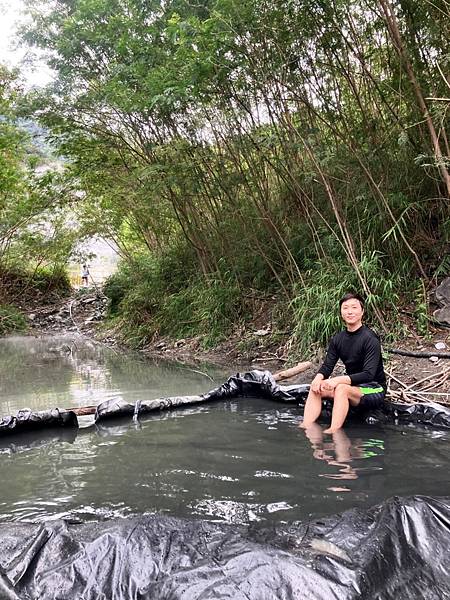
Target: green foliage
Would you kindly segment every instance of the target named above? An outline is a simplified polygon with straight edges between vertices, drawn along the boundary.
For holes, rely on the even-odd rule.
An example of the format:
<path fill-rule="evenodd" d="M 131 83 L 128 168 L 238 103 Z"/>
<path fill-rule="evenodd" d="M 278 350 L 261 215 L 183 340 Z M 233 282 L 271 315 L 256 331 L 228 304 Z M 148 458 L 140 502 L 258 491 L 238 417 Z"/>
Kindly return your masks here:
<path fill-rule="evenodd" d="M 21 120 L 21 104 L 26 100 L 16 76 L 0 64 L 0 267 L 7 270 L 22 269 L 28 264 L 32 270 L 34 265 L 46 265 L 53 269 L 57 269 L 66 264 L 71 252 L 77 236 L 76 230 L 67 217 L 67 204 L 71 198 L 64 187 L 64 178 L 55 168 L 54 159 L 42 142 L 42 130 L 34 122 Z"/>
<path fill-rule="evenodd" d="M 414 314 L 416 322 L 416 327 L 418 334 L 424 336 L 429 336 L 429 314 L 427 296 L 425 288 L 422 281 L 415 289 L 414 300 Z"/>
<path fill-rule="evenodd" d="M 16 267 L 12 268 L 0 268 L 0 298 L 9 303 L 27 302 L 38 298 L 63 297 L 67 295 L 71 292 L 71 285 L 66 271 L 62 268 L 37 267 L 33 270 Z"/>
<path fill-rule="evenodd" d="M 312 346 L 316 343 L 323 347 L 327 344 L 334 333 L 342 328 L 342 323 L 339 310 L 339 301 L 346 292 L 360 290 L 360 283 L 354 271 L 344 263 L 330 263 L 325 261 L 317 263 L 315 269 L 308 272 L 305 287 L 298 286 L 296 293 L 291 303 L 293 324 L 293 339 L 300 352 L 307 356 Z M 395 319 L 398 314 L 398 295 L 397 291 L 400 281 L 396 275 L 384 270 L 379 255 L 373 254 L 363 258 L 359 265 L 361 270 L 367 278 L 373 292 L 366 297 L 365 314 L 365 321 L 369 323 L 376 323 L 374 316 L 374 308 L 380 308 L 394 328 Z"/>
<path fill-rule="evenodd" d="M 15 306 L 6 304 L 0 304 L 0 335 L 3 335 L 14 332 L 21 332 L 27 329 L 27 321 L 25 316 Z"/>
<path fill-rule="evenodd" d="M 120 270 L 108 278 L 104 286 L 103 291 L 109 300 L 109 304 L 108 308 L 109 312 L 109 316 L 115 317 L 119 314 L 121 301 L 123 301 L 130 286 L 128 279 L 123 270 Z"/>
<path fill-rule="evenodd" d="M 188 264 L 181 262 L 179 254 L 176 262 L 173 255 L 151 260 L 146 255 L 131 264 L 124 263 L 118 271 L 107 280 L 104 290 L 110 301 L 110 317 L 122 317 L 122 330 L 127 340 L 135 346 L 142 346 L 156 334 L 180 338 L 190 336 L 201 336 L 203 346 L 209 346 L 221 340 L 231 328 L 244 314 L 242 293 L 236 282 L 230 279 L 216 279 L 211 277 L 207 280 L 192 274 Z M 178 269 L 178 273 L 171 270 L 172 265 Z M 180 268 L 184 263 L 184 274 Z"/>
<path fill-rule="evenodd" d="M 131 262 L 123 261 L 116 273 L 109 277 L 104 287 L 105 294 L 110 298 L 109 310 L 111 317 L 120 313 L 122 300 L 136 292 L 137 297 L 147 298 L 149 310 L 155 298 L 161 295 L 173 293 L 185 288 L 189 279 L 195 274 L 195 262 L 192 255 L 192 249 L 185 244 L 176 244 L 159 257 L 147 254 L 137 254 Z"/>
<path fill-rule="evenodd" d="M 71 292 L 71 284 L 67 272 L 61 267 L 49 268 L 51 267 L 38 267 L 29 277 L 30 286 L 43 294 L 47 295 L 51 293 L 55 293 L 61 296 L 69 295 Z"/>
<path fill-rule="evenodd" d="M 375 323 L 396 327 L 396 303 L 413 292 L 418 277 L 428 278 L 427 264 L 437 264 L 441 274 L 448 241 L 443 224 L 450 222 L 444 174 L 449 157 L 439 159 L 409 77 L 412 69 L 425 97 L 443 98 L 448 92 L 445 78 L 436 76 L 436 64 L 448 67 L 448 44 L 442 33 L 450 17 L 448 3 L 398 2 L 393 12 L 407 53 L 401 53 L 377 5 L 354 0 L 278 0 L 202 0 L 194 4 L 179 0 L 88 0 L 28 0 L 31 19 L 24 38 L 49 53 L 57 79 L 48 89 L 27 98 L 68 163 L 64 176 L 42 180 L 24 166 L 24 146 L 10 119 L 4 122 L 5 163 L 0 188 L 11 195 L 0 209 L 5 234 L 18 228 L 8 255 L 15 265 L 22 255 L 63 265 L 75 236 L 103 235 L 116 241 L 125 263 L 107 284 L 111 314 L 120 317 L 139 345 L 157 333 L 178 336 L 202 334 L 217 339 L 246 311 L 241 291 L 250 288 L 279 296 L 291 306 L 296 338 L 299 344 L 324 343 L 339 324 L 335 308 L 339 296 L 349 289 L 365 290 L 368 312 Z M 440 142 L 448 137 L 445 105 L 427 99 Z M 80 230 L 73 235 L 64 227 L 65 197 L 75 203 Z M 10 110 L 16 94 L 7 80 L 4 97 Z M 41 217 L 51 220 L 53 245 L 49 240 Z M 407 71 L 404 56 L 411 57 Z"/>

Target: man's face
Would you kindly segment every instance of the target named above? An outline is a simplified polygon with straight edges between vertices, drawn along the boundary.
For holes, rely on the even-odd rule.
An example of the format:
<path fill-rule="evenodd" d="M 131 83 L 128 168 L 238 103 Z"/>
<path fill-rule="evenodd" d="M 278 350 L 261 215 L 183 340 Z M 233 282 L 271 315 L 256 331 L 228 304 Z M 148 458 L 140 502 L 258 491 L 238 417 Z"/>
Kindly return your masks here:
<path fill-rule="evenodd" d="M 359 323 L 362 319 L 363 313 L 363 309 L 360 303 L 357 299 L 349 299 L 342 303 L 341 308 L 341 315 L 344 321 L 348 325 L 354 325 Z"/>

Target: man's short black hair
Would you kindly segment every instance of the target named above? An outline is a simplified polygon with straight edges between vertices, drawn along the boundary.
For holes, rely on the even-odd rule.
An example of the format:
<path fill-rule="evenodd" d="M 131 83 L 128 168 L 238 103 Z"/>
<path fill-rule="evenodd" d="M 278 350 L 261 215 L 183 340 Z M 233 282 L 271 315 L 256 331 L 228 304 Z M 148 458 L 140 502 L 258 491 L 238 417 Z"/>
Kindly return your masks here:
<path fill-rule="evenodd" d="M 364 310 L 364 306 L 365 302 L 363 298 L 360 294 L 351 292 L 348 292 L 340 299 L 339 306 L 341 308 L 343 303 L 351 299 L 355 299 L 359 301 L 361 305 L 361 306 Z"/>

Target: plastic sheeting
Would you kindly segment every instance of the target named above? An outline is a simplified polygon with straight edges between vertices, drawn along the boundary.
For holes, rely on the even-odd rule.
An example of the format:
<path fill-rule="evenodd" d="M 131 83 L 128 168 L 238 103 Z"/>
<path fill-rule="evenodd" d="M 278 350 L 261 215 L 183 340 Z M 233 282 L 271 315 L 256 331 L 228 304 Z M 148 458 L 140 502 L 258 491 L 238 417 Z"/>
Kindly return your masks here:
<path fill-rule="evenodd" d="M 450 429 L 450 407 L 433 402 L 412 404 L 401 404 L 385 402 L 381 415 L 378 411 L 371 414 L 367 417 L 368 422 L 390 422 L 396 425 L 401 424 L 423 425 L 435 428 L 444 429 Z"/>
<path fill-rule="evenodd" d="M 114 418 L 123 417 L 131 417 L 136 420 L 141 416 L 152 412 L 186 407 L 196 404 L 248 396 L 260 397 L 286 403 L 304 404 L 309 390 L 309 385 L 305 384 L 282 386 L 278 385 L 269 371 L 254 370 L 244 374 L 237 374 L 231 377 L 222 385 L 202 395 L 161 398 L 147 401 L 138 401 L 135 405 L 122 400 L 112 399 L 98 405 L 94 418 L 97 423 Z M 363 413 L 350 411 L 349 418 L 370 423 L 416 424 L 439 428 L 450 429 L 450 408 L 434 403 L 407 405 L 386 402 L 381 410 Z M 34 413 L 25 408 L 15 416 L 5 417 L 0 422 L 0 435 L 53 427 L 78 427 L 77 417 L 73 412 L 56 409 Z M 323 417 L 330 418 L 332 403 L 324 401 Z"/>
<path fill-rule="evenodd" d="M 95 422 L 100 422 L 112 418 L 128 416 L 132 416 L 136 419 L 141 416 L 152 412 L 166 410 L 188 406 L 206 401 L 205 396 L 195 396 L 171 397 L 158 399 L 147 401 L 139 401 L 134 405 L 120 399 L 112 399 L 104 402 L 97 406 L 95 416 Z"/>
<path fill-rule="evenodd" d="M 0 526 L 0 599 L 7 600 L 51 599 L 56 600 L 218 600 L 338 600 L 374 599 L 381 600 L 444 600 L 450 598 L 450 555 L 448 548 L 450 529 L 450 498 L 417 497 L 393 498 L 368 510 L 353 509 L 342 514 L 306 523 L 299 522 L 278 527 L 234 527 L 226 524 L 186 520 L 160 516 L 148 516 L 97 523 L 75 524 L 59 521 L 40 524 L 14 523 Z"/>
<path fill-rule="evenodd" d="M 9 416 L 3 417 L 0 421 L 0 437 L 6 435 L 18 433 L 23 433 L 37 430 L 49 427 L 65 427 L 74 428 L 78 427 L 78 421 L 76 415 L 71 411 L 61 410 L 57 408 L 44 411 L 33 412 L 31 409 L 26 408 L 21 410 L 14 416 Z"/>
<path fill-rule="evenodd" d="M 141 415 L 154 411 L 171 409 L 201 403 L 249 396 L 265 398 L 285 403 L 295 403 L 301 406 L 305 403 L 309 388 L 309 384 L 300 384 L 284 386 L 277 384 L 269 371 L 254 370 L 243 374 L 237 374 L 229 378 L 225 383 L 203 395 L 166 398 L 132 404 L 119 400 L 110 400 L 98 405 L 95 420 L 99 422 L 121 416 L 132 416 L 136 419 Z M 363 412 L 350 410 L 349 419 L 371 423 L 379 423 L 423 425 L 443 429 L 450 429 L 450 408 L 433 402 L 410 405 L 393 403 L 386 401 L 381 410 Z M 324 401 L 323 406 L 322 417 L 329 420 L 331 415 L 332 401 Z"/>
<path fill-rule="evenodd" d="M 305 384 L 284 387 L 278 385 L 269 371 L 254 370 L 244 374 L 237 374 L 231 377 L 222 385 L 202 395 L 164 398 L 130 404 L 122 400 L 112 399 L 100 404 L 97 408 L 95 419 L 98 422 L 115 417 L 132 416 L 137 417 L 151 412 L 183 407 L 195 404 L 248 396 L 262 397 L 283 402 L 305 402 L 309 389 L 309 385 Z"/>

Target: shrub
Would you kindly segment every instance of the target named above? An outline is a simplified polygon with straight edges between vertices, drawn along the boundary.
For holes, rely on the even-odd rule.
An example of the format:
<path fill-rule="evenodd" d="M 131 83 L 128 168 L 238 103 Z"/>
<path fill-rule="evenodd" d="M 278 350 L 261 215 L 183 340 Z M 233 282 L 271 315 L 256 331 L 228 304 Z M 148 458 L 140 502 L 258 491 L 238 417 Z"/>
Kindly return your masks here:
<path fill-rule="evenodd" d="M 16 331 L 24 331 L 27 327 L 27 322 L 26 318 L 15 306 L 6 304 L 2 304 L 0 307 L 0 335 L 4 335 Z"/>
<path fill-rule="evenodd" d="M 141 256 L 132 263 L 122 263 L 116 273 L 108 279 L 104 291 L 110 300 L 109 313 L 111 317 L 122 317 L 121 324 L 122 331 L 128 342 L 135 346 L 141 346 L 148 342 L 155 334 L 166 335 L 176 338 L 199 335 L 203 335 L 203 344 L 208 346 L 222 339 L 230 327 L 243 315 L 243 300 L 241 291 L 237 283 L 230 275 L 201 277 L 198 273 L 194 274 L 191 265 L 196 264 L 178 251 L 161 257 Z"/>

